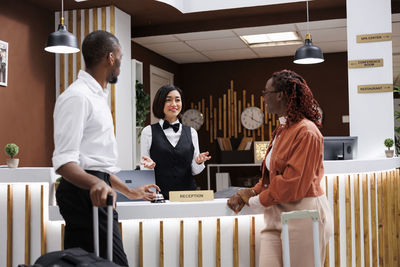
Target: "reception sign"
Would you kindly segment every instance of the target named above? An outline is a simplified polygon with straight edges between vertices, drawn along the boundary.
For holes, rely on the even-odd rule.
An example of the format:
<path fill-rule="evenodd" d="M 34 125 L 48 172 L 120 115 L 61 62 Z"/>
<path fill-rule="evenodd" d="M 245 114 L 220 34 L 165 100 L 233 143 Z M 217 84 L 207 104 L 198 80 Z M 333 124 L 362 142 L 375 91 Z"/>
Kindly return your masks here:
<path fill-rule="evenodd" d="M 374 59 L 356 60 L 352 60 L 348 61 L 348 68 L 367 68 L 378 67 L 382 67 L 383 65 L 383 58 L 379 58 L 381 59 Z"/>
<path fill-rule="evenodd" d="M 361 35 L 357 35 L 357 43 L 361 43 L 374 42 L 388 41 L 392 40 L 392 33 L 378 33 L 374 34 L 369 34 Z"/>
<path fill-rule="evenodd" d="M 358 88 L 358 93 L 367 93 L 386 92 L 393 92 L 393 84 L 375 84 L 371 85 L 359 85 Z"/>
<path fill-rule="evenodd" d="M 172 202 L 182 202 L 201 201 L 210 201 L 214 199 L 214 194 L 213 190 L 196 190 L 194 191 L 170 191 L 169 194 L 169 200 Z"/>

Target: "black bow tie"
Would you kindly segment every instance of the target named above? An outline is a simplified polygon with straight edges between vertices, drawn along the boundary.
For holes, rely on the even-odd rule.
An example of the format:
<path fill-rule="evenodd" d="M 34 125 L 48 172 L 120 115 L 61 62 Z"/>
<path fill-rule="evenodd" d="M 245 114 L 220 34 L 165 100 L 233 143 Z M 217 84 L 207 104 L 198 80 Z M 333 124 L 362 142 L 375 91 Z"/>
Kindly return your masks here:
<path fill-rule="evenodd" d="M 164 130 L 170 127 L 172 128 L 174 132 L 177 132 L 179 130 L 180 124 L 180 123 L 171 124 L 167 121 L 165 120 L 163 123 L 163 127 L 162 127 Z"/>

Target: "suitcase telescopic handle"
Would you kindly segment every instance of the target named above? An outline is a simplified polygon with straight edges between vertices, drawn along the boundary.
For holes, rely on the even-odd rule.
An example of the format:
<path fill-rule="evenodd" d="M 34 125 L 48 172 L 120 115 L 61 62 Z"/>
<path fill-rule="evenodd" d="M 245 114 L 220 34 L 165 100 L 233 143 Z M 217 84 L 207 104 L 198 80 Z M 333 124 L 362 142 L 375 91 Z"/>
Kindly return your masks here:
<path fill-rule="evenodd" d="M 281 213 L 282 233 L 282 239 L 283 261 L 283 267 L 290 267 L 290 256 L 289 239 L 288 222 L 292 219 L 296 219 L 311 218 L 313 223 L 313 229 L 314 259 L 314 263 L 316 267 L 320 267 L 321 265 L 319 243 L 319 215 L 318 211 L 314 210 L 296 210 L 298 211 L 284 212 Z"/>
<path fill-rule="evenodd" d="M 113 248 L 112 244 L 113 244 L 112 240 L 113 234 L 113 195 L 109 194 L 106 201 L 107 207 L 107 259 L 112 262 L 112 254 Z M 98 211 L 98 207 L 94 206 L 93 207 L 93 226 L 94 244 L 94 248 L 95 254 L 98 258 L 99 254 L 99 232 Z"/>

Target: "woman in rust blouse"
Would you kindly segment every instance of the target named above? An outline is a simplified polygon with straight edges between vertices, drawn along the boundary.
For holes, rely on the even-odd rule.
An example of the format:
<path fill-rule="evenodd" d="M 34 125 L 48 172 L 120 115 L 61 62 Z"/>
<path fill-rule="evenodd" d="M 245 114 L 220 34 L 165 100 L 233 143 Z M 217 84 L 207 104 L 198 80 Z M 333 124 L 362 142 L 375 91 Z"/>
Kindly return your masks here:
<path fill-rule="evenodd" d="M 264 216 L 265 226 L 261 232 L 260 267 L 272 266 L 277 267 L 282 266 L 281 221 L 281 213 L 296 210 L 319 210 L 320 247 L 322 266 L 325 258 L 326 245 L 332 234 L 332 216 L 327 199 L 320 185 L 321 180 L 324 174 L 323 163 L 323 138 L 319 130 L 321 114 L 318 110 L 319 106 L 305 80 L 295 72 L 288 70 L 282 70 L 273 74 L 262 93 L 268 112 L 279 115 L 280 126 L 275 130 L 262 165 L 262 176 L 255 187 L 241 190 L 228 200 L 229 207 L 237 213 L 247 204 L 254 209 L 264 209 Z M 291 254 L 291 266 L 314 266 L 313 257 L 313 246 L 312 223 L 310 219 L 298 219 L 289 221 L 290 250 Z"/>

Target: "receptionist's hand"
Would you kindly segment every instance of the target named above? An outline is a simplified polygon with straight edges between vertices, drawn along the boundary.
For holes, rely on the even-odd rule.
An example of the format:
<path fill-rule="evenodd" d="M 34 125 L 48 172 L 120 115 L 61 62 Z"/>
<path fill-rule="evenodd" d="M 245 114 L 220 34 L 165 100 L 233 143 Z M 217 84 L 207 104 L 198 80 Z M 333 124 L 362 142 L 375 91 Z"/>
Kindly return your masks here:
<path fill-rule="evenodd" d="M 141 166 L 142 164 L 145 168 L 150 169 L 154 169 L 154 168 L 156 164 L 151 158 L 146 156 L 142 156 Z"/>
<path fill-rule="evenodd" d="M 235 195 L 228 199 L 227 203 L 228 205 L 235 213 L 239 213 L 243 207 L 244 207 L 245 203 L 238 194 L 235 194 Z"/>
<path fill-rule="evenodd" d="M 197 164 L 201 164 L 210 159 L 211 159 L 211 156 L 209 156 L 209 152 L 207 152 L 209 151 L 198 154 L 196 158 L 195 159 L 195 160 Z"/>

